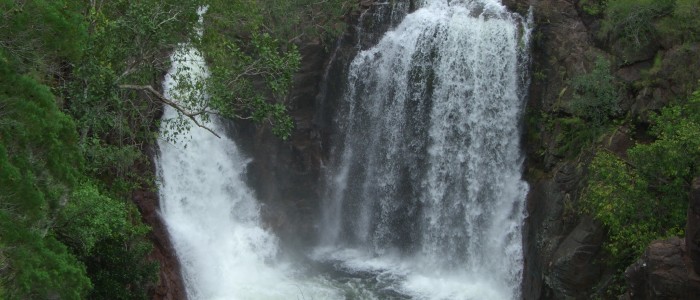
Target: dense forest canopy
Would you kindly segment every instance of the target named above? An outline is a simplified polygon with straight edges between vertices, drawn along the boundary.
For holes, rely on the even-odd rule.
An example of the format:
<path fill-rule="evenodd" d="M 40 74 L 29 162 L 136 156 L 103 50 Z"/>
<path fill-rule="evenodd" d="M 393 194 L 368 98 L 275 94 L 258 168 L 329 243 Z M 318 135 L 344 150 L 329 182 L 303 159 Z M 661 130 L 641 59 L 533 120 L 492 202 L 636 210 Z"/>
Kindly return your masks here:
<path fill-rule="evenodd" d="M 297 0 L 280 1 L 115 0 L 0 0 L 0 299 L 83 299 L 146 299 L 157 278 L 157 264 L 146 259 L 153 246 L 147 238 L 149 228 L 143 224 L 136 206 L 129 199 L 136 188 L 154 188 L 152 174 L 140 170 L 150 162 L 142 150 L 156 138 L 158 115 L 163 104 L 180 106 L 180 119 L 167 121 L 172 132 L 163 138 L 173 138 L 188 128 L 182 118 L 200 114 L 202 127 L 216 114 L 226 118 L 248 118 L 271 127 L 278 136 L 285 138 L 290 135 L 293 124 L 286 112 L 285 96 L 300 60 L 297 45 L 310 40 L 329 41 L 342 30 L 339 16 L 350 7 L 344 0 L 321 1 Z M 205 102 L 200 98 L 176 104 L 160 98 L 159 87 L 163 75 L 170 65 L 169 54 L 186 42 L 194 43 L 207 57 L 212 75 L 207 82 L 180 88 L 199 89 L 210 95 Z M 197 19 L 196 10 L 203 5 L 209 6 L 204 37 L 197 37 L 194 30 Z"/>

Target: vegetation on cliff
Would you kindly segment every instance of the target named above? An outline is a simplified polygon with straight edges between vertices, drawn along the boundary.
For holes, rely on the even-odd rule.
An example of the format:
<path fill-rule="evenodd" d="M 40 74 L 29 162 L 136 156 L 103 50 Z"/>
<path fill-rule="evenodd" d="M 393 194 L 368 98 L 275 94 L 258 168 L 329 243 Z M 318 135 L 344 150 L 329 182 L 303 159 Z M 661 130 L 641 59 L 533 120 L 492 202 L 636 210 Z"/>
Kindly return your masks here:
<path fill-rule="evenodd" d="M 211 67 L 211 81 L 190 88 L 204 89 L 211 97 L 181 104 L 182 119 L 200 113 L 205 123 L 213 113 L 231 118 L 249 118 L 272 125 L 273 131 L 282 137 L 288 136 L 293 125 L 286 113 L 285 96 L 300 60 L 295 44 L 302 40 L 316 39 L 338 32 L 339 14 L 348 4 L 340 0 L 316 2 L 301 0 L 282 1 L 284 12 L 267 1 L 208 1 L 211 12 L 204 37 L 197 40 L 192 31 L 197 17 L 195 11 L 203 2 L 196 0 L 148 1 L 0 0 L 0 299 L 82 299 L 143 299 L 157 281 L 157 264 L 146 259 L 152 247 L 147 228 L 130 198 L 135 189 L 154 189 L 148 158 L 144 152 L 156 136 L 155 122 L 164 99 L 157 91 L 161 77 L 170 65 L 168 54 L 182 42 L 193 41 L 205 53 Z M 174 120 L 174 132 L 185 129 L 184 122 Z"/>
<path fill-rule="evenodd" d="M 639 143 L 628 150 L 624 158 L 601 149 L 591 162 L 588 186 L 582 200 L 585 209 L 608 227 L 610 239 L 607 248 L 624 268 L 641 255 L 646 246 L 656 239 L 683 234 L 686 220 L 686 211 L 691 181 L 700 174 L 700 139 L 700 90 L 687 103 L 668 106 L 652 116 L 653 123 L 650 133 L 655 139 L 652 143 Z"/>
<path fill-rule="evenodd" d="M 695 85 L 696 78 L 683 78 L 685 93 L 689 98 L 664 99 L 669 105 L 658 112 L 649 111 L 640 116 L 626 115 L 620 122 L 635 125 L 641 122 L 647 122 L 651 125 L 649 130 L 640 134 L 649 136 L 649 140 L 638 139 L 636 145 L 619 155 L 600 149 L 591 164 L 588 186 L 583 196 L 583 206 L 608 227 L 610 233 L 608 247 L 614 258 L 627 265 L 637 258 L 652 240 L 673 235 L 682 235 L 685 222 L 685 212 L 691 180 L 700 173 L 696 166 L 700 161 L 700 145 L 696 140 L 700 133 L 699 91 L 692 93 L 686 87 Z M 633 95 L 641 89 L 654 85 L 654 77 L 659 77 L 658 70 L 664 62 L 657 51 L 678 46 L 690 47 L 700 40 L 700 24 L 695 17 L 700 9 L 700 0 L 671 0 L 653 1 L 609 0 L 605 1 L 590 1 L 582 6 L 585 11 L 602 14 L 602 25 L 598 35 L 608 40 L 618 65 L 623 66 L 640 60 L 644 52 L 653 52 L 654 63 L 646 73 L 646 80 L 634 83 L 628 96 Z M 698 68 L 692 65 L 673 65 L 677 69 Z M 598 85 L 597 90 L 604 89 L 606 85 Z M 595 7 L 601 10 L 590 9 Z"/>
<path fill-rule="evenodd" d="M 605 229 L 603 250 L 599 254 L 594 246 L 584 257 L 596 265 L 587 268 L 574 262 L 556 268 L 570 268 L 571 274 L 554 274 L 558 269 L 544 276 L 566 276 L 582 271 L 591 274 L 587 281 L 566 286 L 550 286 L 557 293 L 580 293 L 605 298 L 617 298 L 622 292 L 624 270 L 640 257 L 651 241 L 684 234 L 690 184 L 700 173 L 700 144 L 696 141 L 700 133 L 700 114 L 698 110 L 700 27 L 697 17 L 700 7 L 699 0 L 580 0 L 569 5 L 543 1 L 540 7 L 539 32 L 535 31 L 535 40 L 540 39 L 546 61 L 536 63 L 533 77 L 536 88 L 543 89 L 540 110 L 531 112 L 528 120 L 530 141 L 540 146 L 532 152 L 538 167 L 531 169 L 531 174 L 543 177 L 552 174 L 564 199 L 561 223 L 571 227 L 563 232 L 564 236 L 575 231 L 574 225 L 590 216 L 600 222 Z M 555 29 L 557 34 L 550 40 L 540 35 Z M 562 16 L 560 10 L 576 14 Z"/>

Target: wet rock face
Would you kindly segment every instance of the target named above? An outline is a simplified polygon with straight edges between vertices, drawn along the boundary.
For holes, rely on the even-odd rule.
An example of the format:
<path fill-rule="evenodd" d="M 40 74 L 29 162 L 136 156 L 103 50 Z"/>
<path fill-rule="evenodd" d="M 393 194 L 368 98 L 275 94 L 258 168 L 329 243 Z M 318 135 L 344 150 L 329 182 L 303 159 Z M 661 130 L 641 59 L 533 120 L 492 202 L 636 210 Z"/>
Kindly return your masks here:
<path fill-rule="evenodd" d="M 581 295 L 585 295 L 590 286 L 594 285 L 600 277 L 602 269 L 600 262 L 596 261 L 597 255 L 601 250 L 601 246 L 603 239 L 603 227 L 589 218 L 584 218 L 576 227 L 562 242 L 554 253 L 548 266 L 549 271 L 545 279 L 548 285 L 553 288 L 553 299 L 578 299 Z"/>
<path fill-rule="evenodd" d="M 334 116 L 340 98 L 343 94 L 348 66 L 358 51 L 368 48 L 375 44 L 390 27 L 398 23 L 413 5 L 413 1 L 385 1 L 361 0 L 358 9 L 346 15 L 347 31 L 339 39 L 336 45 L 325 45 L 318 41 L 306 41 L 299 47 L 302 58 L 300 69 L 294 76 L 294 83 L 287 102 L 290 114 L 294 120 L 295 128 L 289 140 L 283 141 L 271 133 L 269 128 L 242 121 L 229 128 L 237 143 L 252 160 L 247 169 L 247 182 L 256 193 L 256 197 L 262 204 L 262 216 L 265 224 L 273 230 L 290 251 L 302 250 L 315 244 L 317 218 L 319 217 L 321 185 L 323 180 L 322 165 L 330 153 L 330 143 L 333 138 Z"/>
<path fill-rule="evenodd" d="M 139 211 L 143 222 L 151 228 L 148 237 L 154 248 L 147 258 L 151 261 L 157 262 L 159 266 L 158 281 L 149 290 L 149 296 L 153 299 L 162 299 L 173 300 L 186 299 L 187 295 L 181 273 L 180 264 L 170 240 L 169 234 L 165 225 L 159 214 L 159 196 L 152 185 L 144 184 L 132 191 L 131 199 Z M 141 178 L 155 178 L 155 164 L 153 159 L 158 150 L 154 140 L 152 144 L 144 140 L 145 144 L 142 149 L 143 156 L 150 158 L 148 161 L 136 164 L 131 171 Z M 157 125 L 156 120 L 161 118 L 164 109 L 159 105 L 144 98 L 144 103 L 152 103 L 153 117 L 151 121 L 151 130 L 157 132 Z M 156 82 L 151 85 L 159 88 L 162 77 Z M 162 54 L 166 57 L 170 55 L 166 53 Z"/>
<path fill-rule="evenodd" d="M 141 213 L 143 221 L 151 227 L 150 239 L 153 243 L 154 248 L 148 258 L 159 263 L 159 280 L 156 285 L 151 291 L 151 299 L 186 299 L 186 293 L 181 275 L 180 265 L 173 247 L 170 241 L 167 229 L 164 224 L 158 213 L 159 201 L 158 193 L 145 188 L 133 192 L 132 199 L 137 205 Z"/>
<path fill-rule="evenodd" d="M 558 165 L 553 178 L 543 178 L 531 183 L 531 187 L 527 202 L 528 217 L 526 221 L 524 242 L 525 264 L 523 287 L 523 299 L 588 299 L 593 288 L 604 275 L 606 270 L 600 260 L 604 230 L 600 224 L 587 217 L 579 219 L 574 209 L 572 200 L 580 186 L 582 171 L 573 163 Z"/>
<path fill-rule="evenodd" d="M 628 291 L 622 299 L 637 299 L 641 300 L 652 299 L 696 299 L 700 293 L 700 277 L 694 272 L 692 262 L 685 250 L 686 246 L 684 240 L 679 238 L 673 238 L 666 240 L 654 241 L 647 249 L 641 259 L 627 269 L 625 275 L 628 287 Z"/>
<path fill-rule="evenodd" d="M 571 79 L 590 70 L 595 60 L 602 52 L 596 48 L 591 33 L 583 20 L 580 16 L 574 1 L 552 0 L 541 0 L 534 4 L 534 11 L 536 25 L 532 48 L 533 56 L 533 71 L 541 73 L 542 80 L 533 80 L 532 91 L 529 106 L 551 113 L 561 113 L 572 114 L 571 102 L 573 90 L 569 87 Z"/>
<path fill-rule="evenodd" d="M 535 0 L 502 0 L 502 4 L 504 5 L 511 11 L 519 13 L 523 15 L 526 15 L 528 11 L 530 6 L 534 4 Z"/>
<path fill-rule="evenodd" d="M 693 271 L 697 274 L 700 274 L 700 178 L 695 178 L 692 184 L 692 188 L 690 193 L 686 227 L 685 231 L 686 235 L 685 240 L 687 253 L 692 262 Z"/>
<path fill-rule="evenodd" d="M 600 225 L 588 218 L 581 218 L 576 203 L 585 184 L 585 167 L 591 158 L 591 154 L 585 152 L 575 157 L 552 150 L 559 144 L 557 129 L 551 129 L 541 122 L 537 124 L 529 124 L 526 130 L 535 132 L 536 139 L 526 138 L 524 144 L 527 153 L 526 172 L 531 188 L 527 206 L 529 215 L 525 229 L 524 253 L 526 263 L 524 272 L 523 299 L 590 299 L 596 285 L 605 278 L 609 272 L 601 261 L 604 230 Z M 590 30 L 594 23 L 582 17 L 577 6 L 578 1 L 550 0 L 531 1 L 525 0 L 506 0 L 502 2 L 511 9 L 522 13 L 533 5 L 535 20 L 532 49 L 532 70 L 533 74 L 527 114 L 546 114 L 552 116 L 566 116 L 572 113 L 570 80 L 578 75 L 584 74 L 591 69 L 596 57 L 605 53 L 597 47 Z M 620 145 L 616 152 L 626 150 L 626 145 Z"/>
<path fill-rule="evenodd" d="M 187 297 L 185 288 L 181 273 L 180 264 L 172 244 L 166 227 L 159 213 L 159 195 L 152 187 L 144 185 L 132 192 L 132 200 L 136 205 L 141 215 L 143 222 L 152 228 L 148 236 L 153 245 L 153 249 L 148 258 L 158 263 L 159 267 L 158 282 L 149 291 L 151 299 L 162 299 L 173 300 L 186 299 Z M 153 161 L 155 145 L 150 145 L 145 147 L 144 152 L 146 156 L 151 158 L 148 163 L 138 164 L 133 172 L 139 173 L 143 177 L 155 177 L 155 165 Z"/>
<path fill-rule="evenodd" d="M 285 142 L 276 136 L 265 126 L 260 126 L 244 121 L 238 122 L 229 128 L 237 144 L 252 161 L 247 167 L 246 179 L 249 185 L 256 193 L 256 197 L 262 204 L 261 212 L 264 223 L 276 233 L 284 243 L 293 248 L 301 247 L 312 239 L 315 231 L 313 227 L 318 208 L 318 182 L 321 176 L 321 145 L 319 129 L 313 122 L 316 106 L 316 96 L 323 78 L 325 63 L 328 57 L 327 49 L 318 41 L 310 41 L 299 47 L 302 58 L 300 69 L 294 76 L 294 85 L 288 99 L 289 112 L 294 121 L 295 127 L 290 139 Z"/>
<path fill-rule="evenodd" d="M 531 182 L 527 200 L 527 208 L 528 216 L 525 222 L 524 233 L 524 274 L 522 290 L 523 299 L 541 299 L 552 291 L 544 284 L 544 277 L 549 255 L 556 250 L 565 233 L 563 228 L 557 224 L 559 219 L 563 214 L 563 204 L 564 196 L 553 181 L 548 179 L 544 179 L 537 182 Z"/>

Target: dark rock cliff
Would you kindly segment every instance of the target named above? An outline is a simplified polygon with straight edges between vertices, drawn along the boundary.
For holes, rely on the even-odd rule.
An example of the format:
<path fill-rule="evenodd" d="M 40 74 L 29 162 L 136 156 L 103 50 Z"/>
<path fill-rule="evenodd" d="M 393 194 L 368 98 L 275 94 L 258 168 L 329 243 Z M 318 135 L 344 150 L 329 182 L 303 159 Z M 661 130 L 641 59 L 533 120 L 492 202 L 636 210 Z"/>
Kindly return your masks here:
<path fill-rule="evenodd" d="M 347 29 L 334 45 L 328 45 L 316 40 L 302 42 L 300 49 L 302 57 L 301 68 L 294 77 L 294 84 L 287 100 L 290 115 L 294 118 L 295 127 L 289 141 L 282 141 L 267 128 L 243 121 L 238 122 L 230 129 L 237 143 L 252 160 L 247 171 L 247 181 L 256 193 L 257 199 L 263 203 L 262 215 L 265 222 L 280 238 L 288 253 L 294 255 L 295 250 L 300 251 L 315 244 L 317 218 L 319 214 L 323 179 L 323 164 L 330 152 L 330 140 L 334 138 L 333 119 L 337 102 L 342 97 L 348 66 L 358 51 L 369 47 L 377 42 L 383 33 L 400 20 L 412 6 L 411 0 L 392 3 L 369 1 L 359 1 L 358 7 L 346 15 Z"/>
<path fill-rule="evenodd" d="M 556 127 L 547 127 L 539 120 L 533 122 L 528 120 L 526 131 L 538 133 L 525 135 L 524 143 L 527 154 L 526 176 L 531 186 L 527 207 L 528 214 L 524 245 L 526 266 L 524 272 L 523 299 L 585 299 L 603 276 L 605 267 L 600 260 L 602 242 L 604 233 L 601 225 L 589 218 L 579 219 L 573 207 L 583 185 L 582 179 L 585 171 L 585 164 L 590 158 L 590 154 L 583 153 L 576 157 L 561 157 L 556 150 L 562 141 L 557 138 L 563 129 Z M 566 88 L 568 80 L 577 74 L 584 73 L 600 50 L 596 49 L 586 26 L 572 1 L 538 1 L 534 3 L 536 23 L 532 48 L 533 70 L 541 75 L 533 78 L 528 106 L 527 118 L 539 113 L 560 114 L 567 107 L 564 102 L 570 97 Z"/>
<path fill-rule="evenodd" d="M 132 199 L 138 206 L 145 224 L 148 224 L 151 228 L 150 238 L 153 243 L 154 248 L 149 257 L 152 260 L 158 262 L 159 266 L 159 278 L 157 284 L 151 291 L 152 295 L 152 299 L 186 299 L 186 293 L 180 270 L 180 265 L 174 249 L 172 245 L 166 228 L 158 212 L 159 202 L 158 194 L 148 187 L 134 192 Z"/>
<path fill-rule="evenodd" d="M 615 270 L 608 262 L 609 258 L 603 247 L 607 235 L 604 227 L 580 211 L 578 202 L 586 183 L 587 169 L 597 146 L 625 158 L 626 152 L 643 135 L 649 113 L 659 109 L 674 99 L 685 99 L 700 77 L 696 68 L 687 68 L 698 64 L 698 44 L 680 45 L 660 40 L 647 42 L 634 51 L 622 51 L 618 40 L 600 36 L 601 20 L 586 13 L 581 6 L 586 1 L 542 0 L 526 1 L 511 0 L 503 2 L 515 10 L 522 11 L 531 4 L 534 8 L 536 27 L 533 33 L 533 52 L 532 82 L 525 127 L 526 176 L 531 186 L 527 207 L 528 217 L 524 237 L 526 263 L 523 286 L 523 299 L 561 299 L 618 298 L 608 291 L 615 275 Z M 575 144 L 571 140 L 565 124 L 556 121 L 572 115 L 572 79 L 591 70 L 597 57 L 605 57 L 613 62 L 613 74 L 625 87 L 619 105 L 622 110 L 618 118 L 627 120 L 614 130 L 596 138 L 592 145 Z M 652 244 L 642 259 L 627 271 L 629 294 L 636 294 L 631 299 L 692 299 L 686 290 L 693 290 L 695 283 L 688 265 L 692 258 L 690 242 L 673 239 Z M 656 67 L 653 84 L 644 81 L 655 63 Z M 689 227 L 693 221 L 692 198 L 689 213 Z M 697 232 L 688 227 L 687 233 Z"/>
<path fill-rule="evenodd" d="M 178 300 L 187 298 L 183 280 L 181 275 L 180 264 L 170 240 L 168 232 L 163 220 L 160 215 L 159 210 L 159 196 L 155 186 L 144 183 L 137 189 L 132 192 L 131 200 L 135 203 L 145 224 L 151 227 L 151 231 L 148 236 L 154 246 L 148 258 L 158 263 L 159 267 L 158 280 L 155 286 L 151 287 L 149 293 L 152 299 L 157 299 Z M 157 145 L 154 143 L 145 143 L 142 150 L 145 156 L 149 158 L 147 162 L 135 165 L 133 172 L 137 173 L 140 178 L 155 178 L 155 171 L 154 157 L 157 152 Z M 162 114 L 162 108 L 154 104 L 155 117 L 159 119 Z M 157 130 L 155 119 L 152 122 L 153 131 Z M 160 86 L 159 82 L 152 85 L 155 86 Z"/>

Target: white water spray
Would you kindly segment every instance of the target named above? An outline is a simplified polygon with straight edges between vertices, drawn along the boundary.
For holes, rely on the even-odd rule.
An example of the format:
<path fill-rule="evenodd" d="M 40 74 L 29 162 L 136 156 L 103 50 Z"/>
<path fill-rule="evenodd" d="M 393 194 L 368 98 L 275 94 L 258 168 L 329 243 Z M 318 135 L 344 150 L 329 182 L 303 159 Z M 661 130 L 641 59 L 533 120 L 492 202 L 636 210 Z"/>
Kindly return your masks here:
<path fill-rule="evenodd" d="M 519 122 L 524 103 L 526 83 L 522 76 L 527 59 L 528 21 L 510 12 L 497 0 L 426 0 L 418 10 L 408 15 L 396 29 L 387 33 L 375 47 L 359 53 L 350 66 L 347 91 L 341 104 L 338 121 L 339 138 L 334 145 L 323 218 L 321 258 L 344 261 L 346 265 L 361 270 L 368 268 L 364 262 L 373 260 L 384 261 L 371 267 L 378 272 L 398 275 L 399 292 L 422 299 L 519 299 L 523 265 L 521 226 L 524 216 L 523 205 L 528 186 L 521 178 L 523 156 L 519 148 Z"/>
<path fill-rule="evenodd" d="M 347 92 L 340 108 L 338 123 L 342 138 L 335 145 L 323 218 L 322 237 L 325 248 L 318 251 L 316 259 L 333 261 L 333 270 L 317 278 L 303 274 L 296 265 L 279 260 L 277 238 L 260 223 L 260 206 L 242 179 L 248 162 L 229 138 L 219 138 L 194 125 L 189 134 L 192 139 L 174 144 L 161 140 L 157 167 L 160 184 L 161 212 L 182 267 L 189 299 L 517 299 L 522 272 L 521 231 L 524 197 L 527 187 L 521 179 L 518 122 L 523 106 L 525 83 L 521 76 L 528 33 L 526 22 L 494 0 L 427 0 L 373 48 L 360 53 L 351 65 Z M 172 55 L 173 66 L 163 84 L 166 96 L 176 100 L 196 96 L 175 88 L 181 75 L 194 85 L 209 76 L 201 54 L 189 45 L 184 45 Z M 166 106 L 163 119 L 176 117 L 176 110 Z M 208 126 L 223 135 L 219 120 L 215 119 Z"/>
<path fill-rule="evenodd" d="M 262 226 L 260 219 L 260 208 L 250 189 L 245 184 L 242 177 L 249 161 L 241 155 L 234 142 L 224 136 L 219 120 L 215 119 L 207 126 L 224 137 L 218 138 L 209 132 L 193 125 L 189 133 L 190 139 L 173 144 L 163 140 L 159 141 L 160 154 L 157 158 L 157 170 L 159 178 L 161 214 L 166 224 L 181 265 L 188 299 L 333 299 L 338 297 L 333 290 L 310 281 L 306 281 L 286 264 L 277 260 L 278 245 L 276 237 Z M 187 80 L 191 84 L 201 82 L 209 75 L 201 53 L 186 43 L 172 55 L 172 66 L 163 83 L 165 97 L 176 100 L 191 96 L 193 92 L 176 88 L 179 80 Z M 163 119 L 176 118 L 177 111 L 166 105 Z M 201 17 L 205 10 L 199 9 L 201 27 Z M 206 97 L 200 94 L 193 96 Z"/>

